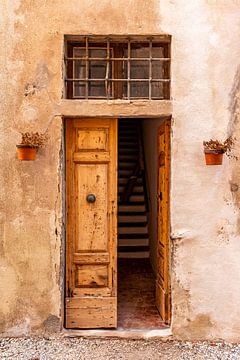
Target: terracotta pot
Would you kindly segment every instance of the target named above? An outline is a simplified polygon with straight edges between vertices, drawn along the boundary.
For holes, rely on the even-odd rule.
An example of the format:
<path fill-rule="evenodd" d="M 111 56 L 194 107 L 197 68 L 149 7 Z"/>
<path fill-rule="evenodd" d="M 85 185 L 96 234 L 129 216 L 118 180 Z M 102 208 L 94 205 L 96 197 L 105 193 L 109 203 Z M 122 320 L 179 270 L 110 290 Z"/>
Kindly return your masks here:
<path fill-rule="evenodd" d="M 205 157 L 206 165 L 222 165 L 223 157 L 223 152 L 221 151 L 209 150 L 205 150 L 204 153 L 205 153 Z"/>
<path fill-rule="evenodd" d="M 32 161 L 36 159 L 36 157 L 37 147 L 21 144 L 20 145 L 16 145 L 17 149 L 18 156 L 18 160 L 25 161 Z"/>

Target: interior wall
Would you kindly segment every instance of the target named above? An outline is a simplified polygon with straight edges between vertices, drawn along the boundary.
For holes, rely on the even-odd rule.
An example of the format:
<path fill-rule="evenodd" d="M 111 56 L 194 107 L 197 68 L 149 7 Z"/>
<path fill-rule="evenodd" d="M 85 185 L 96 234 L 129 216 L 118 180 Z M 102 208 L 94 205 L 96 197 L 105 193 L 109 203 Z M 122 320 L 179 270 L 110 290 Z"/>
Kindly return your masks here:
<path fill-rule="evenodd" d="M 157 118 L 155 119 L 146 119 L 142 120 L 142 128 L 145 158 L 145 162 L 146 168 L 145 167 L 147 186 L 149 202 L 149 210 L 148 216 L 149 226 L 150 248 L 150 260 L 156 277 L 157 253 L 157 189 L 158 167 L 158 129 L 160 125 L 164 120 L 164 118 Z"/>

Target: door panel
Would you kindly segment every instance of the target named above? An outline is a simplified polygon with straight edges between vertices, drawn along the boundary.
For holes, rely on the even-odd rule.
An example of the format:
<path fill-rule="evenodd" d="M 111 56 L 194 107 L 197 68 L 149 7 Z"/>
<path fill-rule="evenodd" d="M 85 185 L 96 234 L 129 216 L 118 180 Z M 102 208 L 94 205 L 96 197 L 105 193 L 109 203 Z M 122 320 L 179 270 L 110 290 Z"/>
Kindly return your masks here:
<path fill-rule="evenodd" d="M 66 328 L 90 328 L 117 327 L 117 293 L 116 272 L 117 248 L 117 119 L 66 119 L 66 164 L 67 216 L 66 277 L 65 324 Z"/>
<path fill-rule="evenodd" d="M 170 304 L 171 299 L 170 288 L 169 256 L 170 220 L 170 133 L 171 125 L 170 120 L 166 120 L 159 128 L 158 139 L 159 158 L 158 165 L 158 236 L 157 259 L 157 269 L 156 292 L 156 304 L 161 316 L 165 323 L 169 324 L 170 322 L 171 311 Z"/>
<path fill-rule="evenodd" d="M 80 252 L 83 251 L 107 251 L 109 238 L 105 235 L 108 233 L 108 226 L 105 215 L 108 209 L 108 187 L 107 180 L 109 164 L 95 164 L 76 164 L 76 195 L 78 199 L 76 206 L 77 206 L 77 224 L 76 250 Z M 97 201 L 94 203 L 89 203 L 85 200 L 88 194 L 97 194 Z"/>

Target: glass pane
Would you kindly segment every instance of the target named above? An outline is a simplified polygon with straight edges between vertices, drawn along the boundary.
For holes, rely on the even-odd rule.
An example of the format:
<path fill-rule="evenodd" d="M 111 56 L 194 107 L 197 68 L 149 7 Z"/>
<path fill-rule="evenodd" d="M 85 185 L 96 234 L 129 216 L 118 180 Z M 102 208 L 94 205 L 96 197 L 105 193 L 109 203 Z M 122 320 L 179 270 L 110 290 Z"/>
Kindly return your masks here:
<path fill-rule="evenodd" d="M 106 97 L 105 81 L 100 81 L 96 82 L 94 81 L 90 81 L 88 87 L 88 91 L 89 89 L 88 95 L 92 97 Z"/>
<path fill-rule="evenodd" d="M 131 58 L 149 58 L 150 54 L 149 53 L 149 45 L 144 43 L 139 43 L 139 45 L 131 44 Z"/>
<path fill-rule="evenodd" d="M 85 48 L 75 47 L 73 49 L 73 55 L 75 58 L 79 58 L 84 57 L 86 56 L 86 52 Z"/>
<path fill-rule="evenodd" d="M 73 61 L 73 78 L 76 79 L 84 79 L 86 78 L 86 74 L 85 65 L 86 64 L 85 60 L 75 60 L 77 61 Z M 83 48 L 74 48 L 73 51 L 73 57 L 76 58 L 85 57 L 85 49 Z"/>
<path fill-rule="evenodd" d="M 131 72 L 130 70 L 131 78 L 132 79 L 149 79 L 149 62 L 147 61 L 141 61 L 136 60 L 135 62 L 134 60 L 130 62 Z"/>
<path fill-rule="evenodd" d="M 105 79 L 106 73 L 107 65 L 106 61 L 89 61 L 89 79 Z"/>
<path fill-rule="evenodd" d="M 85 97 L 86 94 L 85 89 L 85 83 L 81 82 L 75 82 L 73 86 L 73 96 L 76 97 Z"/>
<path fill-rule="evenodd" d="M 76 79 L 85 79 L 86 77 L 86 73 L 85 60 L 76 60 L 78 61 L 74 61 L 74 74 L 73 78 Z"/>
<path fill-rule="evenodd" d="M 156 45 L 152 44 L 152 57 L 155 58 L 163 58 L 164 56 L 163 48 L 159 46 L 154 46 Z"/>
<path fill-rule="evenodd" d="M 96 48 L 89 48 L 89 58 L 97 58 L 106 59 L 107 55 L 107 51 L 106 49 Z"/>
<path fill-rule="evenodd" d="M 163 79 L 164 77 L 163 68 L 163 64 L 164 66 L 163 62 L 159 61 L 152 61 L 152 78 L 155 79 Z"/>
<path fill-rule="evenodd" d="M 149 96 L 149 83 L 147 82 L 131 82 L 130 87 L 130 98 L 148 98 Z"/>
<path fill-rule="evenodd" d="M 163 98 L 163 85 L 164 87 L 163 83 L 159 82 L 153 82 L 152 85 L 152 92 L 151 97 L 154 98 Z M 167 86 L 166 84 L 165 86 Z"/>

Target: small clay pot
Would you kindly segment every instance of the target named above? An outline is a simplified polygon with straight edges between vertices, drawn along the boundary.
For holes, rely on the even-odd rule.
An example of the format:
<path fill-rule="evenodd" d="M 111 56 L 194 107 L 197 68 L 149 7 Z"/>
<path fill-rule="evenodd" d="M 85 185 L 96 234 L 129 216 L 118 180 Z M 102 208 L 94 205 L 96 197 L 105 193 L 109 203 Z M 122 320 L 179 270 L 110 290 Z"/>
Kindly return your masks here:
<path fill-rule="evenodd" d="M 34 161 L 36 158 L 37 147 L 35 146 L 33 146 L 21 144 L 20 145 L 16 145 L 17 148 L 18 160 L 25 161 Z"/>
<path fill-rule="evenodd" d="M 206 165 L 222 165 L 223 159 L 223 153 L 222 151 L 214 150 L 204 150 L 205 156 Z"/>

